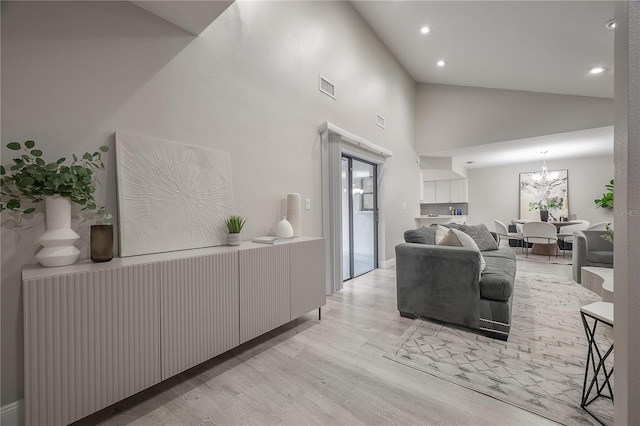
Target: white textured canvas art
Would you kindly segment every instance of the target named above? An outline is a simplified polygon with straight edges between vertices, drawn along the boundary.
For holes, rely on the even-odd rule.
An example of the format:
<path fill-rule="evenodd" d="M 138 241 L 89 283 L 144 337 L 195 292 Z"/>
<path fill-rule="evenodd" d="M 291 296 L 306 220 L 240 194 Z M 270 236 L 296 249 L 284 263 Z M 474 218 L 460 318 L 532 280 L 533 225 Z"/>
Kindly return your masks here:
<path fill-rule="evenodd" d="M 232 191 L 230 153 L 148 137 L 116 132 L 116 149 L 120 255 L 129 256 L 221 245 L 226 244 L 226 228 L 223 222 L 232 212 Z"/>

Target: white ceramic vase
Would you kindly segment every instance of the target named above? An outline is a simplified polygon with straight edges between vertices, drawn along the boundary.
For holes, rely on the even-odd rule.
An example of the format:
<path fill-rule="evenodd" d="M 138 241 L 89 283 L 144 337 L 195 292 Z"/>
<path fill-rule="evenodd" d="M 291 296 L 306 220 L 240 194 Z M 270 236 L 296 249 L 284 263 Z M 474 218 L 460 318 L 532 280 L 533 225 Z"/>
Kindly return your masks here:
<path fill-rule="evenodd" d="M 301 237 L 301 197 L 299 193 L 291 193 L 287 195 L 287 214 L 286 218 L 290 223 L 293 229 L 293 237 Z"/>
<path fill-rule="evenodd" d="M 276 231 L 275 233 L 277 237 L 282 238 L 291 238 L 294 236 L 294 232 L 291 224 L 287 219 L 286 217 L 283 217 L 281 221 L 277 224 Z"/>
<path fill-rule="evenodd" d="M 75 263 L 80 254 L 80 250 L 73 245 L 80 237 L 76 232 L 71 229 L 71 201 L 67 198 L 62 197 L 58 194 L 45 198 L 46 232 L 37 240 L 43 247 L 35 257 L 44 267 L 52 267 L 69 265 Z"/>

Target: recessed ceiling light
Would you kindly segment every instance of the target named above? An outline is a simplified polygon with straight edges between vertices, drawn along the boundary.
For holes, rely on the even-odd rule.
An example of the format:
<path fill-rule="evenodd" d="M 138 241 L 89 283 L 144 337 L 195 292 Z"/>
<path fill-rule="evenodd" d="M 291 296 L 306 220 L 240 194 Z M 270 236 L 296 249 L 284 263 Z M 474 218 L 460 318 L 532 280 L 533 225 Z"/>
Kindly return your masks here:
<path fill-rule="evenodd" d="M 615 29 L 616 25 L 616 24 L 615 20 L 610 20 L 604 25 L 609 29 Z"/>
<path fill-rule="evenodd" d="M 442 60 L 439 60 L 436 64 L 438 65 L 436 66 L 442 67 L 446 65 L 446 61 Z"/>
<path fill-rule="evenodd" d="M 593 67 L 590 71 L 591 74 L 598 74 L 602 73 L 607 69 L 604 67 Z"/>
<path fill-rule="evenodd" d="M 422 34 L 426 34 L 429 33 L 430 30 L 428 26 L 425 26 L 421 27 L 420 31 Z"/>

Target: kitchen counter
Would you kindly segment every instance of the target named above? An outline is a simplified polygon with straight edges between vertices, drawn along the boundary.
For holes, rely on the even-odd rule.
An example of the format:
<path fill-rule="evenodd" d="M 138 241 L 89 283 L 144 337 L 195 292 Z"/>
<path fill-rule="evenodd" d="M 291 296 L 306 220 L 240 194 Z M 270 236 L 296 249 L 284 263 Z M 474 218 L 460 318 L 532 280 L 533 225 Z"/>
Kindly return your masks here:
<path fill-rule="evenodd" d="M 415 218 L 418 227 L 425 226 L 429 226 L 433 224 L 459 223 L 462 224 L 466 222 L 467 216 L 465 215 L 444 215 L 432 216 L 422 215 Z"/>

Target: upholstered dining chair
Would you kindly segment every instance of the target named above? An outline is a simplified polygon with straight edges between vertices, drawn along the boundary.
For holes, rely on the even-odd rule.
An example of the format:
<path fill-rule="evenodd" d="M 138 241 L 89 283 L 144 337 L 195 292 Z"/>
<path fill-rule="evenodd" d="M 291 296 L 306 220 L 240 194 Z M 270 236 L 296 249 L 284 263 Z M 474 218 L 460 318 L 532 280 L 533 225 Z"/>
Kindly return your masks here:
<path fill-rule="evenodd" d="M 495 231 L 499 238 L 498 244 L 502 238 L 506 238 L 508 240 L 516 240 L 520 242 L 519 245 L 523 251 L 524 249 L 524 241 L 522 233 L 518 232 L 509 232 L 507 226 L 502 222 L 498 220 L 495 220 Z"/>
<path fill-rule="evenodd" d="M 545 244 L 550 246 L 553 244 L 557 244 L 558 239 L 556 226 L 547 222 L 528 222 L 523 225 L 523 235 L 526 245 L 526 255 L 528 258 L 528 247 L 529 243 L 538 244 Z M 550 256 L 551 250 L 548 250 L 549 259 L 550 261 Z M 556 258 L 557 256 L 557 250 L 556 252 Z"/>
<path fill-rule="evenodd" d="M 574 231 L 580 231 L 585 230 L 589 228 L 590 222 L 587 220 L 575 220 L 580 223 L 578 223 L 561 227 L 558 234 L 558 240 L 563 242 L 562 246 L 563 250 L 563 259 L 565 256 L 566 248 L 567 244 L 573 244 L 573 235 Z"/>

